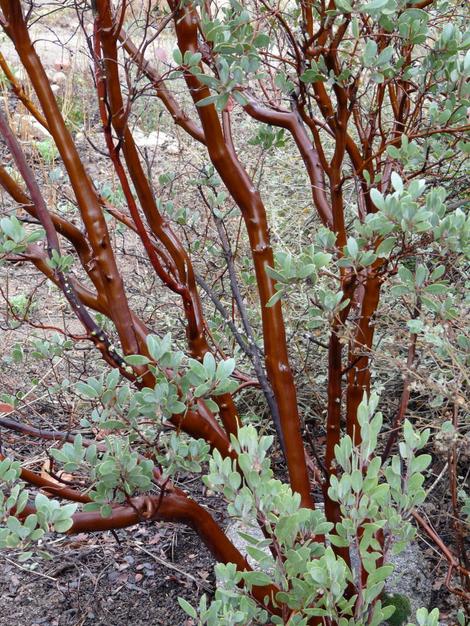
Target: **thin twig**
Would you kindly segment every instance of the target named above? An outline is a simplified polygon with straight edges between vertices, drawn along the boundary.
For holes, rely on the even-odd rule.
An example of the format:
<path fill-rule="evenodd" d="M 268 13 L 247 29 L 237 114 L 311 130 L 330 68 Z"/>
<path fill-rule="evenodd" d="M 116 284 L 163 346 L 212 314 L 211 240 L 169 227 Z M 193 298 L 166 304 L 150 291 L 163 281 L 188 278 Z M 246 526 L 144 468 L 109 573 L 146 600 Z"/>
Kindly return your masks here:
<path fill-rule="evenodd" d="M 7 557 L 2 557 L 9 563 L 14 566 L 24 571 L 34 575 L 37 576 L 42 577 L 55 582 L 57 581 L 57 578 L 32 570 L 19 564 L 12 560 Z"/>
<path fill-rule="evenodd" d="M 179 573 L 192 581 L 197 585 L 201 587 L 210 593 L 214 591 L 212 587 L 203 581 L 197 578 L 191 574 L 181 569 L 175 565 L 170 562 L 165 560 L 151 552 L 143 547 L 137 542 L 133 542 L 133 545 L 139 550 L 145 553 L 163 566 L 173 570 Z"/>

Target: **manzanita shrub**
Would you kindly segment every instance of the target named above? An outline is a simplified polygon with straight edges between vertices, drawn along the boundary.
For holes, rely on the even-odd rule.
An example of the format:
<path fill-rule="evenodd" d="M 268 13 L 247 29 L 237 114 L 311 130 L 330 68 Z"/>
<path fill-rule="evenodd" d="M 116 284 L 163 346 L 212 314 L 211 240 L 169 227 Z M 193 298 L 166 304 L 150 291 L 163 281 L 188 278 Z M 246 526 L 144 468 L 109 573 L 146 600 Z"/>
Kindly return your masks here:
<path fill-rule="evenodd" d="M 468 190 L 470 38 L 464 3 L 453 0 L 228 0 L 172 0 L 160 7 L 96 0 L 63 2 L 85 34 L 93 76 L 95 118 L 102 128 L 101 150 L 120 185 L 115 195 L 89 176 L 79 144 L 35 49 L 33 31 L 42 3 L 0 0 L 2 34 L 16 50 L 15 72 L 0 56 L 5 97 L 0 114 L 2 153 L 0 184 L 4 192 L 0 230 L 1 271 L 13 276 L 20 261 L 52 283 L 84 330 L 52 334 L 39 306 L 33 314 L 47 334 L 16 345 L 9 359 L 18 364 L 31 357 L 47 365 L 92 342 L 103 365 L 58 383 L 58 393 L 75 393 L 87 410 L 66 432 L 28 421 L 20 395 L 3 397 L 2 433 L 10 433 L 0 458 L 0 545 L 17 551 L 26 562 L 47 549 L 47 532 L 71 533 L 109 530 L 158 521 L 182 522 L 194 528 L 217 560 L 218 592 L 195 608 L 180 598 L 181 607 L 199 624 L 379 625 L 395 611 L 382 593 L 393 568 L 387 561 L 414 540 L 417 522 L 449 562 L 448 580 L 463 598 L 469 590 L 463 531 L 469 502 L 458 474 L 459 446 L 465 433 L 465 368 L 470 342 L 464 326 L 464 272 L 469 250 Z M 449 489 L 462 503 L 454 548 L 449 548 L 418 512 L 424 500 L 431 429 L 409 418 L 409 403 L 415 392 L 426 396 L 429 405 L 450 418 L 432 425 L 449 450 Z M 186 137 L 187 164 L 172 176 L 158 168 L 137 139 L 136 115 L 152 129 L 145 108 L 155 96 Z M 124 279 L 117 231 L 138 241 L 140 260 L 157 280 L 149 298 L 159 302 L 168 292 L 174 310 L 172 334 L 167 333 L 158 312 L 144 320 L 130 277 Z M 280 167 L 288 175 L 293 171 L 310 195 L 307 222 L 292 197 L 290 239 L 276 237 L 266 199 Z M 225 517 L 238 519 L 248 555 L 241 554 L 206 508 L 187 495 L 177 479 L 195 473 L 226 505 Z M 19 103 L 48 131 L 51 157 L 40 156 L 49 177 L 16 135 L 10 113 Z M 49 473 L 24 468 L 11 447 L 12 432 L 48 443 Z M 15 326 L 30 323 L 32 297 L 6 306 Z M 253 387 L 263 399 L 264 422 L 254 418 L 239 399 Z M 178 176 L 194 190 L 188 210 L 172 190 Z M 437 626 L 439 612 L 426 607 L 410 618 L 421 626 Z M 175 51 L 156 65 L 149 51 L 158 41 Z M 294 371 L 288 360 L 298 342 L 310 356 Z M 304 405 L 314 397 L 325 405 L 312 424 Z M 277 162 L 260 176 L 253 163 L 276 153 Z M 396 374 L 401 382 L 392 399 L 385 383 Z M 200 166 L 191 167 L 191 145 L 200 145 Z M 51 187 L 68 199 L 59 208 Z M 211 275 L 204 258 L 211 255 L 217 271 Z M 246 146 L 239 135 L 256 128 Z M 177 332 L 184 317 L 186 340 Z"/>

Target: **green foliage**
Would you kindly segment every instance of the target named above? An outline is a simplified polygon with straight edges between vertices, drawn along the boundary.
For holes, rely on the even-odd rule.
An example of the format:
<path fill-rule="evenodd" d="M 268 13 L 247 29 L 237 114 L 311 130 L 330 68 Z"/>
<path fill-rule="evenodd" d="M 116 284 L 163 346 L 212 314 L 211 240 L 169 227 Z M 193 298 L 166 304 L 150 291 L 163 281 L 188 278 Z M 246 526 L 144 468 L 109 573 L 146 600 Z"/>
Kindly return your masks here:
<path fill-rule="evenodd" d="M 407 626 L 438 626 L 439 622 L 439 613 L 438 609 L 434 609 L 431 611 L 429 611 L 425 608 L 420 608 L 416 613 L 416 624 L 410 624 Z"/>
<path fill-rule="evenodd" d="M 36 303 L 30 299 L 27 294 L 21 293 L 10 297 L 9 301 L 9 305 L 14 316 L 19 319 L 19 321 L 13 320 L 10 322 L 10 326 L 14 328 L 21 324 L 21 320 L 26 318 L 30 312 L 34 311 L 36 307 Z"/>
<path fill-rule="evenodd" d="M 119 208 L 125 205 L 125 198 L 123 190 L 120 186 L 111 185 L 110 183 L 101 184 L 97 180 L 97 186 L 99 190 L 102 197 L 114 206 Z"/>
<path fill-rule="evenodd" d="M 2 218 L 0 221 L 0 255 L 9 254 L 18 254 L 24 252 L 28 245 L 32 244 L 42 239 L 44 235 L 43 229 L 36 229 L 28 233 L 25 227 L 16 216 Z"/>
<path fill-rule="evenodd" d="M 213 52 L 217 55 L 217 76 L 209 75 L 201 71 L 200 65 L 201 55 L 185 53 L 185 57 L 181 60 L 181 53 L 176 53 L 175 61 L 179 65 L 183 65 L 204 84 L 218 93 L 207 97 L 198 102 L 198 106 L 204 106 L 214 103 L 219 112 L 224 109 L 231 95 L 240 104 L 246 104 L 246 98 L 239 88 L 246 82 L 249 77 L 255 76 L 260 67 L 260 60 L 259 51 L 270 44 L 270 38 L 267 34 L 256 31 L 253 25 L 250 13 L 243 5 L 233 0 L 230 5 L 222 7 L 221 16 L 213 19 L 206 18 L 202 20 L 201 27 L 207 41 L 211 43 Z"/>
<path fill-rule="evenodd" d="M 208 444 L 202 439 L 190 439 L 186 441 L 179 435 L 172 433 L 168 439 L 164 441 L 165 447 L 164 452 L 157 455 L 157 459 L 164 469 L 164 476 L 170 476 L 176 474 L 177 471 L 181 471 L 195 473 L 201 473 L 202 469 L 202 462 L 207 459 L 210 448 Z"/>
<path fill-rule="evenodd" d="M 268 150 L 272 148 L 281 148 L 285 146 L 286 142 L 284 129 L 276 130 L 270 126 L 263 125 L 258 130 L 257 134 L 249 140 L 249 145 L 260 145 L 264 150 Z"/>
<path fill-rule="evenodd" d="M 27 347 L 31 350 L 31 356 L 38 360 L 45 359 L 53 360 L 56 357 L 62 356 L 66 351 L 71 350 L 73 346 L 73 342 L 62 335 L 58 333 L 52 333 L 47 340 L 41 338 L 31 337 L 29 342 L 31 346 Z"/>
<path fill-rule="evenodd" d="M 316 284 L 318 276 L 318 271 L 329 264 L 332 259 L 332 255 L 322 251 L 316 251 L 314 245 L 310 245 L 298 258 L 294 258 L 290 252 L 280 252 L 276 254 L 276 268 L 267 267 L 267 274 L 276 280 L 276 292 L 267 304 L 268 308 L 288 293 L 289 286 L 295 286 L 300 281 L 307 280 L 309 284 Z M 328 298 L 326 293 L 322 301 L 326 307 L 330 307 L 330 310 L 335 310 L 341 301 L 342 295 L 332 294 Z"/>
<path fill-rule="evenodd" d="M 382 602 L 383 606 L 393 606 L 395 609 L 394 613 L 388 618 L 387 623 L 391 626 L 403 626 L 411 614 L 411 605 L 408 597 L 402 594 L 388 594 L 384 593 L 382 597 Z"/>
<path fill-rule="evenodd" d="M 470 527 L 470 497 L 464 489 L 460 489 L 458 493 L 459 500 L 461 501 L 462 505 L 461 511 L 466 520 L 467 525 Z"/>
<path fill-rule="evenodd" d="M 41 493 L 37 493 L 33 501 L 35 512 L 28 514 L 26 508 L 30 499 L 30 495 L 23 482 L 19 481 L 21 473 L 21 466 L 19 462 L 5 458 L 0 463 L 0 519 L 2 523 L 0 530 L 0 548 L 19 549 L 20 560 L 27 560 L 33 556 L 35 550 L 30 550 L 48 531 L 65 532 L 72 526 L 72 516 L 78 506 L 74 504 L 60 505 L 58 501 L 49 498 Z M 17 518 L 24 513 L 22 519 Z"/>
<path fill-rule="evenodd" d="M 93 486 L 89 493 L 92 503 L 85 504 L 84 508 L 91 511 L 99 510 L 104 517 L 111 515 L 111 502 L 123 503 L 127 498 L 139 493 L 148 491 L 152 488 L 153 466 L 152 460 L 141 458 L 137 451 L 131 449 L 129 438 L 123 437 L 107 437 L 104 444 L 105 449 L 102 453 L 96 445 L 84 446 L 80 435 L 77 435 L 73 443 L 66 443 L 59 449 L 51 449 L 51 456 L 57 461 L 63 465 L 65 471 L 74 472 L 80 469 L 87 469 Z"/>
<path fill-rule="evenodd" d="M 203 479 L 210 488 L 223 494 L 228 502 L 228 514 L 242 521 L 248 532 L 241 535 L 248 541 L 247 552 L 256 563 L 255 572 L 242 574 L 224 567 L 218 580 L 221 587 L 235 590 L 242 577 L 249 589 L 252 584 L 265 585 L 271 583 L 280 587 L 276 600 L 288 605 L 298 616 L 297 624 L 306 625 L 310 616 L 323 616 L 352 625 L 362 624 L 369 610 L 373 606 L 373 616 L 369 623 L 377 625 L 392 615 L 395 605 L 379 601 L 385 582 L 393 568 L 389 565 L 378 565 L 378 560 L 383 554 L 376 535 L 379 530 L 394 543 L 394 552 L 401 551 L 414 536 L 414 530 L 407 518 L 412 508 L 423 501 L 425 493 L 422 487 L 424 477 L 422 473 L 430 463 L 430 455 L 416 453 L 428 442 L 429 430 L 417 433 L 407 421 L 404 425 L 404 441 L 400 443 L 400 453 L 384 464 L 376 454 L 378 435 L 382 426 L 382 414 L 376 411 L 379 399 L 373 392 L 369 399 L 365 396 L 357 412 L 363 441 L 355 448 L 349 436 L 344 436 L 335 451 L 337 463 L 342 470 L 340 480 L 333 474 L 330 480 L 329 497 L 341 505 L 342 520 L 336 526 L 326 521 L 322 510 L 301 509 L 299 496 L 291 491 L 289 486 L 274 478 L 270 463 L 269 450 L 272 444 L 272 437 L 258 435 L 253 425 L 242 427 L 232 445 L 237 454 L 238 463 L 213 451 L 209 461 L 209 474 Z M 346 600 L 345 593 L 348 584 L 356 575 L 334 551 L 314 538 L 324 534 L 333 546 L 355 546 L 369 577 L 360 605 L 355 604 L 355 597 Z M 227 598 L 219 588 L 211 610 L 224 620 L 224 606 L 232 608 L 236 598 L 232 594 Z M 244 611 L 245 624 L 254 618 L 253 605 L 243 608 L 238 603 L 237 610 Z M 262 539 L 253 534 L 259 522 L 263 529 Z M 200 606 L 199 611 L 201 623 L 215 623 L 204 617 Z M 240 598 L 244 598 L 242 591 L 234 591 Z M 275 555 L 266 549 L 274 546 Z"/>
<path fill-rule="evenodd" d="M 69 255 L 62 255 L 56 250 L 52 250 L 51 257 L 49 260 L 50 267 L 57 271 L 61 273 L 66 273 L 70 271 L 72 267 L 74 261 L 73 256 Z"/>
<path fill-rule="evenodd" d="M 59 155 L 58 150 L 52 138 L 48 138 L 41 141 L 35 143 L 36 148 L 44 162 L 48 165 L 53 164 L 56 159 Z"/>

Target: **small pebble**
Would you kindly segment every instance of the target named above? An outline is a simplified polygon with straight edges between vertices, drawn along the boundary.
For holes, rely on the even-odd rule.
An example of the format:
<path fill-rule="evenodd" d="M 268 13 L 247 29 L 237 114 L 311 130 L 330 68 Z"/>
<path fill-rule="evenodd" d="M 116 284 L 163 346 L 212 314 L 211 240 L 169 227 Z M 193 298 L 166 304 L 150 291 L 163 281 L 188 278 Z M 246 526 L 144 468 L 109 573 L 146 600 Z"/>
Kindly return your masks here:
<path fill-rule="evenodd" d="M 63 72 L 57 72 L 53 75 L 52 80 L 52 82 L 56 84 L 62 84 L 66 82 L 67 77 L 65 73 Z"/>

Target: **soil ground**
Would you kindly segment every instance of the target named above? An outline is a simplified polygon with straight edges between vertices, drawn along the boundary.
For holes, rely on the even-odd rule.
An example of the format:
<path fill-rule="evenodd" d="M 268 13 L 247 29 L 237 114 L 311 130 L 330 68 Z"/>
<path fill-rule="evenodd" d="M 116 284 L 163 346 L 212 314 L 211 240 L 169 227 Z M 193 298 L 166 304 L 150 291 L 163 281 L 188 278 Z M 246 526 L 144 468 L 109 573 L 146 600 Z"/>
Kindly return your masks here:
<path fill-rule="evenodd" d="M 52 541 L 51 550 L 52 559 L 41 564 L 39 569 L 32 572 L 26 571 L 15 561 L 4 555 L 0 558 L 0 626 L 189 626 L 194 623 L 180 608 L 176 598 L 182 597 L 195 606 L 202 592 L 211 595 L 214 586 L 213 573 L 214 563 L 207 550 L 192 530 L 178 525 L 167 524 L 133 528 L 113 534 L 79 535 Z"/>
<path fill-rule="evenodd" d="M 142 542 L 141 529 L 130 539 L 122 537 L 123 533 L 116 534 L 121 544 L 111 535 L 67 540 L 42 572 L 26 572 L 10 561 L 4 562 L 0 583 L 0 626 L 35 626 L 125 626 L 129 625 L 180 626 L 191 624 L 177 602 L 178 595 L 195 605 L 202 589 L 212 589 L 211 573 L 213 564 L 194 532 L 166 527 L 161 535 L 159 528 L 145 531 L 154 535 L 144 542 L 145 553 L 137 545 Z M 168 543 L 169 556 L 162 547 L 161 543 Z M 175 555 L 171 561 L 171 551 Z"/>

